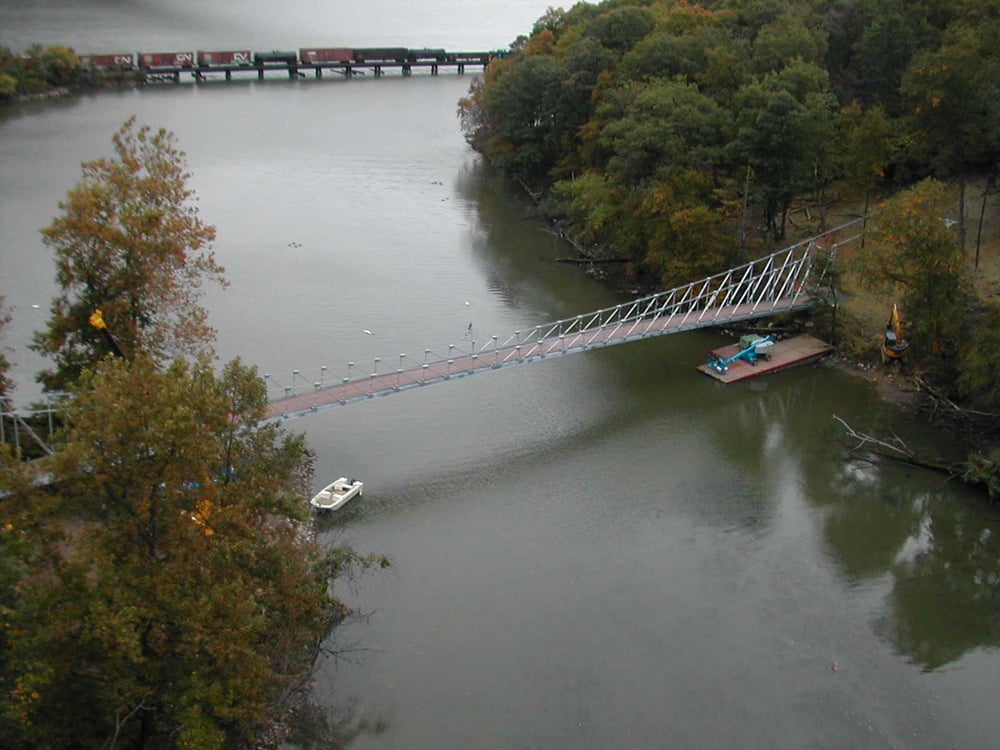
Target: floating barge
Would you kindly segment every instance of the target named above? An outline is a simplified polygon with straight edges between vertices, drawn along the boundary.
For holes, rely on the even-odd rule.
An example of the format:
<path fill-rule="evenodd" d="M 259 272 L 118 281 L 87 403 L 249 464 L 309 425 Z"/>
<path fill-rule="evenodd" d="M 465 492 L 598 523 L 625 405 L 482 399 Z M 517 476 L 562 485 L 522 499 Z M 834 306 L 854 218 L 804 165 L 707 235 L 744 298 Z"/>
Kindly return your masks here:
<path fill-rule="evenodd" d="M 700 365 L 697 369 L 719 381 L 727 384 L 779 371 L 818 360 L 833 351 L 834 347 L 812 336 L 804 334 L 774 342 L 767 359 L 760 358 L 753 364 L 740 358 L 730 363 L 726 372 L 722 373 L 707 364 Z M 732 357 L 741 351 L 741 344 L 732 344 L 713 350 L 710 355 L 722 361 Z"/>

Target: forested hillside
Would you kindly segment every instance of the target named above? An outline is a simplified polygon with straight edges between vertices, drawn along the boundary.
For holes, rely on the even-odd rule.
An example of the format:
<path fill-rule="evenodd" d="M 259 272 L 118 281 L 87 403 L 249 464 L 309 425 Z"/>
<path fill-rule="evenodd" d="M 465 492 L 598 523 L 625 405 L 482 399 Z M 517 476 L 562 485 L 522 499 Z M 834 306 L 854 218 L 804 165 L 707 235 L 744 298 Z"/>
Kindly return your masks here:
<path fill-rule="evenodd" d="M 514 54 L 491 65 L 484 79 L 475 83 L 459 111 L 467 138 L 489 161 L 544 195 L 549 209 L 568 223 L 570 236 L 597 257 L 627 258 L 635 275 L 670 287 L 736 262 L 749 249 L 785 240 L 790 211 L 797 201 L 810 200 L 816 224 L 823 222 L 826 198 L 833 190 L 863 205 L 870 198 L 895 191 L 928 176 L 961 181 L 974 176 L 994 178 L 1000 144 L 1000 0 L 608 0 L 599 4 L 579 3 L 568 10 L 551 9 L 513 46 Z"/>

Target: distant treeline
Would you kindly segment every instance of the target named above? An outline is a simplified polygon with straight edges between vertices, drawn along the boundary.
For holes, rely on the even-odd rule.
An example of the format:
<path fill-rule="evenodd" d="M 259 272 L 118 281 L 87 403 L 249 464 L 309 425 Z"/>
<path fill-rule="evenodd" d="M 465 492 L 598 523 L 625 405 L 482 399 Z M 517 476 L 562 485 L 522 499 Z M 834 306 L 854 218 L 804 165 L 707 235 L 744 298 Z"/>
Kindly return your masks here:
<path fill-rule="evenodd" d="M 36 44 L 23 53 L 16 53 L 5 47 L 0 47 L 0 101 L 8 101 L 16 97 L 40 94 L 57 88 L 76 85 L 81 82 L 83 70 L 78 56 L 72 48 L 58 45 L 44 46 Z"/>
<path fill-rule="evenodd" d="M 1000 0 L 608 0 L 599 4 L 579 3 L 568 10 L 549 9 L 507 59 L 495 61 L 458 107 L 466 137 L 489 161 L 546 197 L 545 204 L 581 248 L 597 257 L 628 258 L 631 273 L 670 287 L 734 264 L 750 243 L 778 243 L 785 238 L 793 202 L 810 201 L 809 229 L 823 222 L 825 205 L 833 188 L 865 205 L 868 199 L 929 176 L 953 180 L 995 174 L 1000 145 Z"/>

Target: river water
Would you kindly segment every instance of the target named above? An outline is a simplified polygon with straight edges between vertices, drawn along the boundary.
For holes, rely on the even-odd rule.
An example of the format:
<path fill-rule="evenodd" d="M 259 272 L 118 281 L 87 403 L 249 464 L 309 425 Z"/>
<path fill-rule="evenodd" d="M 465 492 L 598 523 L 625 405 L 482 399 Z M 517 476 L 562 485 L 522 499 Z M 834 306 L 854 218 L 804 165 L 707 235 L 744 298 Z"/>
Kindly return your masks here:
<path fill-rule="evenodd" d="M 316 664 L 315 698 L 355 733 L 351 748 L 802 748 L 979 748 L 995 745 L 1000 728 L 994 697 L 1000 674 L 1000 523 L 979 495 L 927 473 L 843 459 L 834 414 L 867 431 L 925 438 L 925 428 L 884 405 L 863 382 L 825 366 L 811 366 L 741 385 L 721 386 L 693 369 L 723 334 L 700 331 L 548 361 L 320 413 L 287 425 L 305 432 L 317 456 L 317 485 L 344 473 L 365 479 L 365 497 L 320 526 L 320 540 L 388 554 L 394 567 L 343 586 L 340 594 L 363 616 L 335 630 L 329 645 L 346 653 Z M 26 104 L 0 115 L 0 285 L 16 315 L 6 338 L 23 395 L 42 363 L 24 347 L 54 292 L 52 260 L 38 237 L 85 160 L 108 153 L 111 133 L 129 116 L 174 131 L 187 155 L 203 218 L 219 228 L 215 249 L 232 285 L 207 297 L 222 360 L 241 355 L 278 385 L 307 386 L 352 362 L 355 374 L 434 353 L 621 301 L 601 285 L 552 260 L 567 252 L 463 143 L 454 110 L 473 76 L 437 76 L 184 84 Z M 67 42 L 82 51 L 384 44 L 471 50 L 505 46 L 546 10 L 540 2 L 333 3 L 185 2 L 0 4 L 0 45 Z"/>

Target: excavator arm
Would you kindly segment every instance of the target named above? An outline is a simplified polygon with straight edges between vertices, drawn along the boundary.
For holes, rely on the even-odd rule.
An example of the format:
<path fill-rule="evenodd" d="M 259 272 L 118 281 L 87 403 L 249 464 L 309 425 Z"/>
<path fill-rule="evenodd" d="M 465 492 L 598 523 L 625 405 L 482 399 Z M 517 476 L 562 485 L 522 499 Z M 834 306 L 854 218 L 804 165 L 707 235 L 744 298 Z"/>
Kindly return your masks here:
<path fill-rule="evenodd" d="M 96 328 L 100 331 L 111 348 L 112 352 L 119 358 L 126 358 L 114 337 L 108 329 L 103 317 L 102 310 L 96 309 L 89 319 L 90 325 Z"/>

